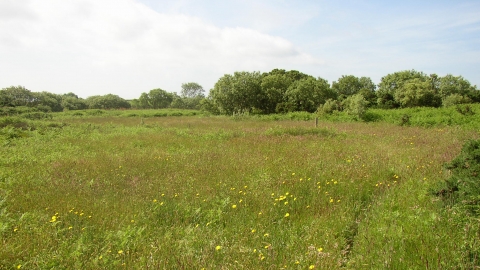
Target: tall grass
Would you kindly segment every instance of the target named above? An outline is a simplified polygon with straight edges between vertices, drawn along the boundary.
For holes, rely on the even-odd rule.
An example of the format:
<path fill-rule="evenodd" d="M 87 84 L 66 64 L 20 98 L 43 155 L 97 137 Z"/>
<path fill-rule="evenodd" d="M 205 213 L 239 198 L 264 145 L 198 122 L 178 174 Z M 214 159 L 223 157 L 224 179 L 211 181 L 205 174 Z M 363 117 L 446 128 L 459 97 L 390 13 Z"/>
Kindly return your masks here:
<path fill-rule="evenodd" d="M 422 128 L 383 123 L 348 123 L 320 122 L 320 128 L 312 128 L 312 121 L 260 121 L 254 118 L 200 117 L 150 117 L 142 120 L 138 117 L 94 116 L 87 117 L 53 117 L 58 125 L 45 125 L 43 129 L 26 130 L 29 136 L 3 137 L 0 160 L 0 268 L 43 269 L 47 268 L 124 269 L 292 269 L 336 269 L 341 268 L 370 269 L 466 268 L 468 264 L 462 260 L 463 253 L 455 251 L 459 240 L 464 239 L 465 232 L 448 222 L 449 215 L 427 191 L 431 186 L 444 179 L 442 165 L 457 155 L 464 141 L 479 135 L 475 132 L 457 128 Z"/>

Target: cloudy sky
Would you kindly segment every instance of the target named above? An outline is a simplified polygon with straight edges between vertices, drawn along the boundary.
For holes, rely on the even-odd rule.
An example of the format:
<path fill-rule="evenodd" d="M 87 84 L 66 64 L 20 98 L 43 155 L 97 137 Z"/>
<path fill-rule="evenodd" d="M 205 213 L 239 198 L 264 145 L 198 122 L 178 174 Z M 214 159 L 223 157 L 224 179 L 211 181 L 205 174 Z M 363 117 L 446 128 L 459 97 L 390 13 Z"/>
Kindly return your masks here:
<path fill-rule="evenodd" d="M 480 0 L 405 0 L 401 1 L 367 0 L 171 0 L 0 0 L 0 88 L 16 85 L 22 85 L 34 92 L 45 91 L 62 94 L 72 92 L 84 98 L 94 95 L 115 94 L 127 99 L 138 98 L 141 93 L 158 87 L 170 92 L 180 92 L 182 82 L 198 82 L 207 92 L 221 76 L 238 71 L 256 71 L 267 72 L 275 68 L 300 71 L 333 82 L 343 75 L 368 76 L 377 84 L 382 76 L 398 71 L 412 69 L 442 76 L 447 74 L 460 75 L 480 87 Z"/>

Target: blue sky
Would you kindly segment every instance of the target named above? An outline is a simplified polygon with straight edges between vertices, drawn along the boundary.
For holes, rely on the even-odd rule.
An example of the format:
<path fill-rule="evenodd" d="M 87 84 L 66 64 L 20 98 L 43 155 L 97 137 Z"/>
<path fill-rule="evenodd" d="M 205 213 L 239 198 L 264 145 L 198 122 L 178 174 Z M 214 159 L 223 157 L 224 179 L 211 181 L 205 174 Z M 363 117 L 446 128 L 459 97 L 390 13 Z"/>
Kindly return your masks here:
<path fill-rule="evenodd" d="M 128 99 L 139 97 L 141 93 L 158 87 L 170 92 L 179 92 L 182 83 L 197 82 L 208 91 L 222 75 L 239 71 L 269 71 L 274 68 L 300 71 L 333 82 L 343 75 L 368 76 L 377 84 L 383 75 L 402 70 L 413 69 L 430 74 L 461 76 L 480 87 L 480 1 L 354 1 L 309 1 L 197 0 L 158 1 L 152 0 L 0 0 L 0 88 L 20 84 L 33 91 L 47 91 L 57 93 L 73 92 L 82 97 L 112 93 Z"/>

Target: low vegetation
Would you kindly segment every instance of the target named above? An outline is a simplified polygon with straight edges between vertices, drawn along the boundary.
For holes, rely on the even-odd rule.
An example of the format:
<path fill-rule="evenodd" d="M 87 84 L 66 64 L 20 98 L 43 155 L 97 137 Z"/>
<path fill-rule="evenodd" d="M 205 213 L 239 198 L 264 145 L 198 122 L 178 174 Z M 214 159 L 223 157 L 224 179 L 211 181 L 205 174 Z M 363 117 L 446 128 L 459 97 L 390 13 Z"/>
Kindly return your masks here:
<path fill-rule="evenodd" d="M 0 118 L 0 263 L 0 269 L 47 269 L 266 269 L 470 269 L 480 266 L 479 255 L 478 192 L 478 177 L 473 169 L 478 163 L 478 107 L 471 105 L 471 113 L 463 114 L 467 107 L 424 110 L 407 109 L 383 111 L 368 109 L 363 120 L 346 112 L 327 114 L 293 113 L 260 116 L 240 113 L 232 117 L 206 115 L 196 111 L 151 110 L 139 111 L 82 110 L 51 114 L 47 117 L 31 118 L 16 114 Z M 314 117 L 321 117 L 316 128 Z"/>

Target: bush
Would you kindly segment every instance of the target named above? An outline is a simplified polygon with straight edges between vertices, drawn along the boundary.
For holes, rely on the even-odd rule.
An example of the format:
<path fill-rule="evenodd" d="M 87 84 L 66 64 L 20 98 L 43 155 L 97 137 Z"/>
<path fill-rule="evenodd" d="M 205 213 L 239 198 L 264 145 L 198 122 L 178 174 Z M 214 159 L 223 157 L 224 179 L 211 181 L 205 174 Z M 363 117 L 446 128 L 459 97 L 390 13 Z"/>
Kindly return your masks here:
<path fill-rule="evenodd" d="M 442 104 L 445 107 L 447 107 L 460 104 L 470 103 L 471 101 L 471 99 L 469 97 L 460 95 L 458 94 L 452 94 L 443 99 Z"/>
<path fill-rule="evenodd" d="M 324 104 L 319 107 L 318 111 L 321 112 L 329 114 L 331 114 L 335 111 L 342 111 L 342 107 L 339 101 L 331 99 L 328 99 Z"/>
<path fill-rule="evenodd" d="M 351 96 L 350 96 L 342 102 L 346 112 L 350 115 L 354 116 L 362 120 L 364 116 L 368 105 L 368 101 L 366 101 L 362 94 L 356 94 Z"/>
<path fill-rule="evenodd" d="M 459 155 L 444 167 L 452 174 L 446 181 L 446 188 L 443 189 L 437 192 L 437 195 L 441 196 L 454 204 L 460 204 L 471 212 L 476 215 L 480 214 L 480 140 L 469 140 L 464 145 Z"/>

